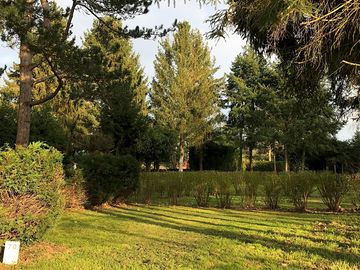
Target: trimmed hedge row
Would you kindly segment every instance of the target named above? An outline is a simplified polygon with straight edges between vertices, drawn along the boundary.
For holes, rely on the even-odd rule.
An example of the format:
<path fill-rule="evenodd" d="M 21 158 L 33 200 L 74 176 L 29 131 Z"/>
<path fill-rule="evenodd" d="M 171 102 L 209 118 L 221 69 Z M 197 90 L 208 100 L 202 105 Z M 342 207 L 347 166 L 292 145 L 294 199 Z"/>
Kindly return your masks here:
<path fill-rule="evenodd" d="M 295 209 L 299 211 L 306 211 L 309 198 L 314 192 L 318 192 L 327 208 L 332 211 L 339 211 L 341 208 L 341 203 L 345 195 L 349 195 L 355 208 L 359 207 L 360 200 L 359 181 L 359 176 L 355 175 L 343 175 L 326 172 L 318 173 L 312 172 L 290 173 L 240 172 L 226 172 L 204 171 L 200 172 L 162 172 L 142 173 L 140 179 L 140 184 L 135 197 L 136 201 L 144 203 L 151 203 L 154 199 L 161 198 L 168 198 L 171 204 L 178 204 L 179 198 L 192 196 L 195 200 L 198 207 L 207 207 L 212 196 L 216 198 L 218 207 L 223 208 L 231 208 L 232 200 L 236 195 L 240 200 L 240 205 L 244 208 L 254 208 L 258 196 L 262 197 L 267 208 L 274 209 L 279 207 L 280 198 L 286 198 L 293 204 Z"/>

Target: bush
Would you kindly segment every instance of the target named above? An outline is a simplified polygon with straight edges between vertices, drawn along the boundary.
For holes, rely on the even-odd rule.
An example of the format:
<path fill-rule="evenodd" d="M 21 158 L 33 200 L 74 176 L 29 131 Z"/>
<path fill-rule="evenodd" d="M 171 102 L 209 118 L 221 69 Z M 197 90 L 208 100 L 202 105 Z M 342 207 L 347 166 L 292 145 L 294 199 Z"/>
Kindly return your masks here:
<path fill-rule="evenodd" d="M 83 171 L 85 182 L 85 187 L 90 206 L 99 206 L 106 203 L 117 203 L 125 201 L 136 189 L 138 187 L 139 179 L 139 165 L 136 159 L 130 155 L 120 156 L 116 156 L 109 154 L 89 154 L 80 158 L 79 164 Z"/>
<path fill-rule="evenodd" d="M 328 173 L 319 174 L 318 189 L 320 194 L 322 198 L 323 203 L 328 207 L 328 210 L 336 212 L 340 210 L 340 205 L 345 195 L 349 190 L 350 186 L 350 180 L 349 176 L 345 175 L 336 174 Z"/>
<path fill-rule="evenodd" d="M 67 170 L 66 184 L 63 190 L 63 192 L 65 199 L 65 208 L 72 209 L 76 209 L 83 208 L 86 204 L 87 206 L 87 198 L 85 188 L 85 180 L 83 176 L 83 173 L 81 169 L 76 169 Z"/>
<path fill-rule="evenodd" d="M 243 207 L 247 208 L 251 208 L 255 207 L 256 202 L 257 192 L 259 184 L 262 179 L 262 174 L 254 172 L 244 172 L 243 175 L 244 183 L 242 187 L 242 203 Z"/>
<path fill-rule="evenodd" d="M 283 179 L 283 189 L 285 193 L 294 206 L 296 211 L 306 211 L 308 200 L 316 184 L 315 180 L 314 173 L 308 172 L 303 172 L 299 173 L 288 173 L 282 175 Z"/>
<path fill-rule="evenodd" d="M 152 201 L 153 196 L 155 192 L 156 186 L 158 186 L 155 182 L 155 181 L 160 178 L 156 176 L 160 173 L 142 173 L 140 176 L 140 184 L 136 194 L 138 199 L 143 203 L 150 204 Z"/>
<path fill-rule="evenodd" d="M 185 173 L 171 173 L 169 174 L 170 178 L 168 179 L 168 183 L 167 188 L 168 186 L 167 192 L 169 200 L 169 204 L 176 205 L 177 205 L 178 201 L 178 198 L 182 195 L 184 188 L 183 181 L 183 177 Z"/>
<path fill-rule="evenodd" d="M 207 207 L 209 202 L 209 198 L 211 194 L 212 192 L 213 194 L 213 177 L 212 172 L 202 172 L 196 174 L 197 176 L 195 180 L 194 178 L 192 183 L 193 189 L 193 195 L 196 201 L 198 207 Z"/>
<path fill-rule="evenodd" d="M 216 198 L 218 202 L 218 207 L 221 208 L 230 208 L 231 206 L 232 195 L 231 192 L 231 188 L 233 181 L 233 173 L 217 173 L 216 177 L 215 186 L 215 192 Z"/>
<path fill-rule="evenodd" d="M 264 175 L 264 180 L 265 180 L 264 184 L 265 200 L 265 204 L 267 208 L 272 209 L 277 209 L 280 197 L 282 190 L 281 179 L 277 174 L 273 173 L 272 174 L 268 174 Z"/>
<path fill-rule="evenodd" d="M 355 208 L 356 209 L 360 209 L 360 175 L 358 174 L 356 174 L 351 176 L 351 186 L 349 194 L 350 200 L 353 205 Z"/>
<path fill-rule="evenodd" d="M 61 213 L 63 208 L 63 199 L 61 193 L 61 188 L 64 183 L 62 164 L 62 156 L 59 151 L 42 143 L 38 142 L 30 144 L 27 149 L 22 147 L 16 150 L 7 148 L 0 153 L 0 212 L 2 219 L 0 217 L 0 241 L 14 239 L 21 240 L 26 242 L 38 239 L 53 225 Z"/>
<path fill-rule="evenodd" d="M 253 167 L 253 171 L 264 172 L 270 172 L 274 171 L 274 162 L 272 161 L 255 161 Z M 276 164 L 276 168 L 277 172 L 282 171 L 284 171 L 284 162 L 277 161 Z"/>

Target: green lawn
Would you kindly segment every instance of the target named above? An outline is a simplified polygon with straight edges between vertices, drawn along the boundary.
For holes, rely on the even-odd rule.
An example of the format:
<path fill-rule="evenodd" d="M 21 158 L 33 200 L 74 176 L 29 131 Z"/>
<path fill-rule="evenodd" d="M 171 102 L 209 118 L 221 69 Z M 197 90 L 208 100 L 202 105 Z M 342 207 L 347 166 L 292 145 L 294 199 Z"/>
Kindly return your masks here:
<path fill-rule="evenodd" d="M 110 269 L 277 269 L 281 268 L 294 269 L 359 269 L 360 259 L 360 216 L 356 214 L 320 214 L 262 211 L 251 211 L 208 209 L 199 209 L 187 207 L 133 205 L 96 211 L 79 211 L 65 214 L 57 227 L 47 234 L 44 241 L 51 251 L 23 250 L 23 252 L 38 254 L 28 262 L 20 264 L 16 269 Z"/>

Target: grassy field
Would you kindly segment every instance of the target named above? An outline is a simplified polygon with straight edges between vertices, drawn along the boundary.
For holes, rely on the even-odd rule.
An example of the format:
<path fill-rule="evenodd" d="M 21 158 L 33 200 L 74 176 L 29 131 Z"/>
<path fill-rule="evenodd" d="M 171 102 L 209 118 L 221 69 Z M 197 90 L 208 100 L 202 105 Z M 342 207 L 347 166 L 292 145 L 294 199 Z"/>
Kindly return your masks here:
<path fill-rule="evenodd" d="M 78 211 L 65 214 L 58 226 L 46 235 L 44 242 L 22 249 L 22 261 L 15 269 L 126 269 L 277 269 L 281 268 L 292 269 L 359 269 L 360 261 L 360 216 L 356 214 L 319 214 L 266 211 L 251 211 L 208 209 L 200 209 L 185 207 L 131 205 L 115 208 L 110 208 L 99 211 Z"/>

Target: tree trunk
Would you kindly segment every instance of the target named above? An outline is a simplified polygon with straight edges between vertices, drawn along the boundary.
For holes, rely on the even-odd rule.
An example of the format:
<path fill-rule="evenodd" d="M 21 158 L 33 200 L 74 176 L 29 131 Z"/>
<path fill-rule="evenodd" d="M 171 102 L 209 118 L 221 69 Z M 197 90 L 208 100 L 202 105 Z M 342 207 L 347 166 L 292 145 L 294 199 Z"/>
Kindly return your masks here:
<path fill-rule="evenodd" d="M 151 162 L 147 161 L 145 163 L 145 170 L 146 172 L 150 172 L 151 168 Z"/>
<path fill-rule="evenodd" d="M 26 147 L 29 143 L 30 130 L 31 114 L 32 86 L 32 62 L 33 54 L 30 49 L 28 43 L 22 42 L 20 46 L 20 93 L 18 105 L 17 124 L 17 130 L 16 145 Z"/>
<path fill-rule="evenodd" d="M 305 151 L 303 148 L 302 153 L 301 167 L 301 171 L 305 171 Z"/>
<path fill-rule="evenodd" d="M 159 170 L 160 172 L 160 162 L 159 161 L 155 161 L 154 164 L 154 170 L 158 172 Z"/>
<path fill-rule="evenodd" d="M 273 160 L 273 165 L 274 171 L 276 174 L 277 170 L 276 157 L 276 155 L 274 151 Z"/>
<path fill-rule="evenodd" d="M 253 161 L 253 146 L 252 143 L 249 147 L 249 171 L 253 171 L 252 165 Z"/>
<path fill-rule="evenodd" d="M 243 171 L 243 136 L 242 131 L 240 131 L 239 140 L 240 138 L 239 158 L 238 162 L 238 166 L 240 169 L 240 171 Z M 238 168 L 237 169 L 238 171 Z"/>
<path fill-rule="evenodd" d="M 268 153 L 268 161 L 271 162 L 272 160 L 272 148 L 273 147 L 269 146 Z"/>
<path fill-rule="evenodd" d="M 199 170 L 202 171 L 203 171 L 203 167 L 204 153 L 203 144 L 201 144 L 199 150 Z"/>
<path fill-rule="evenodd" d="M 285 167 L 285 172 L 289 172 L 289 168 L 288 153 L 287 148 L 288 147 L 284 146 L 284 151 Z"/>
<path fill-rule="evenodd" d="M 180 135 L 179 146 L 180 151 L 179 164 L 179 172 L 182 172 L 183 171 L 184 157 L 185 156 L 184 143 L 183 137 L 184 136 Z"/>

